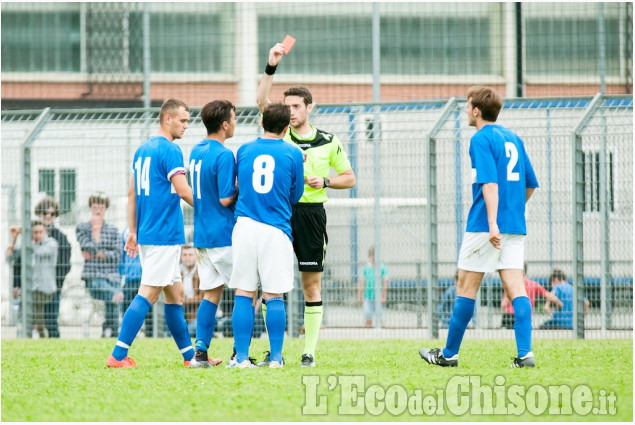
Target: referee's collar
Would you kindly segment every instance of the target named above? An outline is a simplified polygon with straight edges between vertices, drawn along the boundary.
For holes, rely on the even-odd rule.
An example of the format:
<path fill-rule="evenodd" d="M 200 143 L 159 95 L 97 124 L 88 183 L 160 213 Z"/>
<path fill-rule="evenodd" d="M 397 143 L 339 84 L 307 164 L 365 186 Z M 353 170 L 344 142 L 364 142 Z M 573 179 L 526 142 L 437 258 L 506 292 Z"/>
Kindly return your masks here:
<path fill-rule="evenodd" d="M 314 140 L 317 134 L 317 128 L 310 123 L 309 124 L 311 128 L 311 133 L 309 137 L 303 137 L 296 132 L 290 125 L 289 130 L 293 137 L 297 140 Z"/>

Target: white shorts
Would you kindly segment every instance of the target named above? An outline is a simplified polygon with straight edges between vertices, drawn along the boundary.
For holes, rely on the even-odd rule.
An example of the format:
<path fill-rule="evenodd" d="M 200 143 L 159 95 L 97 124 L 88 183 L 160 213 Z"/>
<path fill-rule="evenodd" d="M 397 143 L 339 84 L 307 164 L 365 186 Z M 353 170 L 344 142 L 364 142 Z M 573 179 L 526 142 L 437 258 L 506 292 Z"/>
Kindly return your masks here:
<path fill-rule="evenodd" d="M 239 217 L 233 229 L 232 240 L 234 259 L 232 272 L 229 287 L 249 291 L 256 291 L 260 280 L 263 292 L 274 294 L 287 293 L 293 289 L 294 269 L 294 257 L 292 244 L 288 236 L 281 230 L 273 226 L 258 222 L 247 217 Z"/>
<path fill-rule="evenodd" d="M 489 234 L 485 232 L 465 232 L 462 243 L 459 255 L 458 268 L 462 270 L 487 273 L 499 270 L 516 269 L 522 270 L 524 266 L 524 243 L 525 235 L 515 234 L 502 234 L 501 250 L 494 248 L 489 241 Z"/>
<path fill-rule="evenodd" d="M 210 290 L 229 283 L 232 270 L 232 246 L 227 247 L 209 248 L 197 248 L 198 262 L 198 272 L 200 280 L 199 290 Z"/>
<path fill-rule="evenodd" d="M 139 245 L 139 255 L 142 271 L 141 285 L 159 287 L 163 287 L 171 285 L 175 282 L 180 282 L 182 279 L 179 267 L 181 249 L 181 245 L 162 246 L 156 245 Z"/>

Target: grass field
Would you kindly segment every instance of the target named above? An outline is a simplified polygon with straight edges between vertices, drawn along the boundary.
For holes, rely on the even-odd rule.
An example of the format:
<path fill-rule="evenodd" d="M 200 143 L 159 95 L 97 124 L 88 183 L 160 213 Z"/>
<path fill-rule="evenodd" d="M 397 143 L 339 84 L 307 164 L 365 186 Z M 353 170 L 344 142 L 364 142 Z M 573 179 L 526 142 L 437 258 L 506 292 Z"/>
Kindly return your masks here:
<path fill-rule="evenodd" d="M 633 421 L 633 341 L 538 340 L 533 343 L 538 365 L 535 369 L 510 369 L 510 357 L 515 351 L 514 341 L 464 341 L 459 368 L 434 368 L 420 359 L 418 349 L 423 345 L 431 347 L 442 345 L 439 341 L 383 340 L 344 341 L 324 340 L 319 342 L 316 368 L 309 370 L 298 367 L 303 341 L 295 339 L 285 340 L 285 356 L 288 363 L 284 370 L 254 369 L 237 370 L 225 368 L 232 345 L 232 339 L 213 340 L 213 353 L 225 359 L 221 367 L 206 369 L 185 369 L 173 340 L 136 340 L 129 354 L 139 363 L 138 369 L 112 370 L 105 367 L 105 361 L 115 340 L 2 340 L 2 421 L 174 421 L 178 422 L 247 421 L 490 421 Z M 492 387 L 494 396 L 514 385 L 532 389 L 526 391 L 529 406 L 540 401 L 544 404 L 547 391 L 536 386 L 566 385 L 573 390 L 580 385 L 587 385 L 593 393 L 595 406 L 599 406 L 598 394 L 614 392 L 617 397 L 615 415 L 549 414 L 549 408 L 536 416 L 536 411 L 528 408 L 509 418 L 495 413 L 480 415 L 473 409 L 461 416 L 455 411 L 459 401 L 450 390 L 444 393 L 446 407 L 441 414 L 426 415 L 415 407 L 395 410 L 382 409 L 382 390 L 370 385 L 378 384 L 394 398 L 385 405 L 404 406 L 394 394 L 412 396 L 417 388 L 430 397 L 466 375 L 482 379 L 480 386 Z M 360 396 L 350 403 L 350 381 L 366 379 Z M 266 339 L 252 342 L 252 355 L 257 354 L 259 361 L 268 345 Z M 360 400 L 364 414 L 338 414 L 340 404 L 350 413 Z M 326 414 L 308 415 L 301 413 L 307 400 L 309 405 Z M 548 407 L 567 406 L 561 401 Z M 587 396 L 578 391 L 578 398 Z"/>

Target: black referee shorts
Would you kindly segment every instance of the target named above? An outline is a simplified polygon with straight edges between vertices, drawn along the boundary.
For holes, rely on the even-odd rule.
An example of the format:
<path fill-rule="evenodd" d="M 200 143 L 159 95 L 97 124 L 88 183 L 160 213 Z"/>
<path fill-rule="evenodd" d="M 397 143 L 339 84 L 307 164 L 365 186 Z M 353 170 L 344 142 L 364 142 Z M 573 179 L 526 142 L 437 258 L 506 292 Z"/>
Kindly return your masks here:
<path fill-rule="evenodd" d="M 323 204 L 319 203 L 300 203 L 292 206 L 292 211 L 291 224 L 294 250 L 298 261 L 300 271 L 307 271 L 322 272 L 328 238 L 326 230 L 327 219 L 325 210 Z"/>

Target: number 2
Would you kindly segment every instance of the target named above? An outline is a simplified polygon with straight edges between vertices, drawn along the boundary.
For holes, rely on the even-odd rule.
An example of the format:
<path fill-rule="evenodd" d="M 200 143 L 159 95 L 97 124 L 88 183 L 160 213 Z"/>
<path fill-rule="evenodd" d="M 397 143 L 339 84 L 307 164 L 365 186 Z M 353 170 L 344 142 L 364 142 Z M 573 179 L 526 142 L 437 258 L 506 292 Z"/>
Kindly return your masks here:
<path fill-rule="evenodd" d="M 507 166 L 507 181 L 518 181 L 520 180 L 518 172 L 514 172 L 513 170 L 516 165 L 518 161 L 518 152 L 516 147 L 513 143 L 509 142 L 505 142 L 505 147 L 506 157 L 510 159 Z"/>

